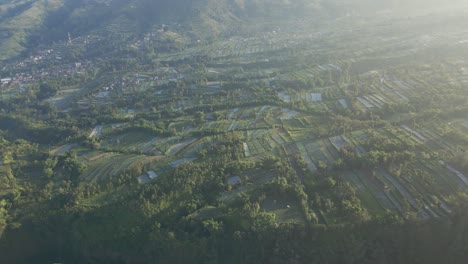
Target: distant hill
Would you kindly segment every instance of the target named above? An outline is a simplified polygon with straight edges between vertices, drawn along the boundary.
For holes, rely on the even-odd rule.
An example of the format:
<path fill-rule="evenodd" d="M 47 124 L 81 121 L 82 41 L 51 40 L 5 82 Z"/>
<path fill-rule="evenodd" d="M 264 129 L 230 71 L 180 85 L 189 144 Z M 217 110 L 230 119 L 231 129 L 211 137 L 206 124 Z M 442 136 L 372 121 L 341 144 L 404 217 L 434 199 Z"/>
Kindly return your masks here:
<path fill-rule="evenodd" d="M 0 60 L 2 60 L 18 54 L 23 51 L 28 39 L 30 33 L 38 30 L 45 20 L 47 16 L 60 8 L 63 4 L 63 0 L 12 0 L 8 1 L 0 1 Z"/>
<path fill-rule="evenodd" d="M 317 1 L 251 0 L 6 0 L 0 2 L 0 61 L 19 54 L 27 48 L 41 43 L 65 39 L 70 31 L 73 36 L 84 35 L 111 26 L 131 28 L 136 33 L 142 33 L 155 24 L 168 23 L 181 23 L 205 37 L 213 37 L 219 35 L 232 25 L 238 24 L 242 20 L 261 16 L 284 17 L 289 13 L 304 9 L 305 5 L 312 8 Z"/>
<path fill-rule="evenodd" d="M 385 1 L 375 0 L 2 0 L 0 4 L 0 60 L 5 60 L 39 44 L 66 39 L 69 31 L 73 36 L 84 35 L 107 28 L 126 29 L 136 34 L 143 33 L 155 25 L 165 23 L 178 23 L 190 30 L 196 35 L 206 38 L 213 38 L 239 28 L 240 24 L 253 23 L 257 20 L 278 22 L 279 20 L 305 16 L 319 18 L 326 18 L 366 12 L 372 14 L 380 10 L 390 9 L 399 11 L 428 6 L 432 4 L 436 6 L 443 4 L 441 0 L 424 1 L 418 0 L 405 1 L 401 0 Z"/>

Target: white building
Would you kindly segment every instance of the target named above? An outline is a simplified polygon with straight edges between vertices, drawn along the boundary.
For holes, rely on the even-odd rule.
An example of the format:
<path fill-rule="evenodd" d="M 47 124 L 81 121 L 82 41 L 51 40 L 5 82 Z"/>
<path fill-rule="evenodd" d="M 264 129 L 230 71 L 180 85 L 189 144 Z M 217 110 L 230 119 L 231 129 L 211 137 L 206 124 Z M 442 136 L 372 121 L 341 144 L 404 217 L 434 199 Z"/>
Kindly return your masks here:
<path fill-rule="evenodd" d="M 149 178 L 152 180 L 156 178 L 157 178 L 158 174 L 157 176 L 156 172 L 152 171 L 148 171 L 147 173 Z"/>
<path fill-rule="evenodd" d="M 0 80 L 1 84 L 7 84 L 11 82 L 12 80 L 12 78 L 4 78 Z"/>

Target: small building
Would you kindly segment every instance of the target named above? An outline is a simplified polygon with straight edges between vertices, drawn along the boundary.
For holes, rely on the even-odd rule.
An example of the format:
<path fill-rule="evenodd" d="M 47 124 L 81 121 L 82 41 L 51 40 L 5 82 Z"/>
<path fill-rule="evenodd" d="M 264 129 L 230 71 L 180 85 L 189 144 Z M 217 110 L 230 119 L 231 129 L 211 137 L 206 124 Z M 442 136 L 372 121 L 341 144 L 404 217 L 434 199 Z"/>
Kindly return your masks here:
<path fill-rule="evenodd" d="M 144 184 L 148 183 L 153 180 L 157 178 L 157 173 L 153 171 L 149 171 L 144 174 L 138 177 L 138 181 L 140 184 Z"/>
<path fill-rule="evenodd" d="M 148 177 L 152 180 L 156 178 L 158 177 L 156 176 L 158 176 L 156 172 L 152 171 L 148 171 L 147 173 Z"/>
<path fill-rule="evenodd" d="M 138 182 L 141 184 L 145 184 L 149 182 L 150 182 L 150 181 L 149 177 L 145 174 L 146 175 L 142 175 L 138 177 Z"/>
<path fill-rule="evenodd" d="M 3 78 L 0 80 L 1 84 L 7 84 L 11 82 L 12 80 L 12 78 Z"/>

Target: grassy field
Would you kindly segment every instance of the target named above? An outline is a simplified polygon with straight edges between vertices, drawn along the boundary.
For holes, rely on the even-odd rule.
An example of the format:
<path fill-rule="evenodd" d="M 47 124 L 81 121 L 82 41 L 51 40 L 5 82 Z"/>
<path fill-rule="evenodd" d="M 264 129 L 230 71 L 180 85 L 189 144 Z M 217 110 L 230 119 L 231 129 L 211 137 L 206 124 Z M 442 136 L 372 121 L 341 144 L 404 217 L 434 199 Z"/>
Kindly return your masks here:
<path fill-rule="evenodd" d="M 93 153 L 86 157 L 88 167 L 81 177 L 84 182 L 103 182 L 107 181 L 111 178 L 118 175 L 128 169 L 140 167 L 145 171 L 156 166 L 161 158 L 142 155 L 126 155 L 114 153 Z"/>
<path fill-rule="evenodd" d="M 276 214 L 276 222 L 281 223 L 305 223 L 305 219 L 297 202 L 290 198 L 286 198 L 278 197 L 270 196 L 272 197 L 267 197 L 265 201 L 261 204 L 261 208 L 267 212 Z"/>

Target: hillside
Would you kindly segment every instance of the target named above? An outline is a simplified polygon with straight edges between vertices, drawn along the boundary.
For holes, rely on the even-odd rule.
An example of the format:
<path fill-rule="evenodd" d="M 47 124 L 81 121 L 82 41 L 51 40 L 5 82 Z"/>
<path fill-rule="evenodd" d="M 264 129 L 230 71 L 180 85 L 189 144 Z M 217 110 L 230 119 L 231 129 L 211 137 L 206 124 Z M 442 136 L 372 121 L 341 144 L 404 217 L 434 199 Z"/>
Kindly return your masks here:
<path fill-rule="evenodd" d="M 66 39 L 69 31 L 73 37 L 85 36 L 93 32 L 104 31 L 110 27 L 127 29 L 135 35 L 147 33 L 155 25 L 176 23 L 191 31 L 196 38 L 213 39 L 221 35 L 240 34 L 239 29 L 259 22 L 264 23 L 275 23 L 294 17 L 312 17 L 318 20 L 326 20 L 351 14 L 360 15 L 369 15 L 379 11 L 392 10 L 396 12 L 404 11 L 403 6 L 412 10 L 421 6 L 423 11 L 429 7 L 438 5 L 441 1 L 437 0 L 422 3 L 417 0 L 402 5 L 400 0 L 388 1 L 379 1 L 357 0 L 352 1 L 338 0 L 236 0 L 127 0 L 7 0 L 0 3 L 0 61 L 30 50 L 38 45 Z"/>
<path fill-rule="evenodd" d="M 126 28 L 136 35 L 148 32 L 154 25 L 176 23 L 192 29 L 198 37 L 211 38 L 216 37 L 242 22 L 239 18 L 256 18 L 272 13 L 286 14 L 286 10 L 296 10 L 298 5 L 285 4 L 281 1 L 242 1 L 220 0 L 198 0 L 194 1 L 182 0 L 160 0 L 156 1 L 148 0 L 139 0 L 135 1 L 121 0 L 96 1 L 92 0 L 10 0 L 3 2 L 0 6 L 0 60 L 4 60 L 28 51 L 40 44 L 66 39 L 69 32 L 75 37 L 82 36 L 98 31 L 103 31 L 110 27 Z M 288 9 L 284 9 L 285 5 Z"/>
<path fill-rule="evenodd" d="M 0 0 L 0 22 L 3 28 L 0 70 L 0 263 L 266 263 L 271 264 L 360 263 L 468 264 L 468 29 L 468 3 L 413 0 L 110 0 L 14 1 Z"/>
<path fill-rule="evenodd" d="M 31 33 L 39 30 L 49 14 L 54 12 L 60 8 L 63 4 L 63 0 L 46 0 L 32 1 L 28 0 L 24 1 L 18 0 L 20 1 L 3 1 L 0 4 L 0 61 L 11 57 L 17 55 L 24 50 L 27 45 L 28 40 Z"/>

